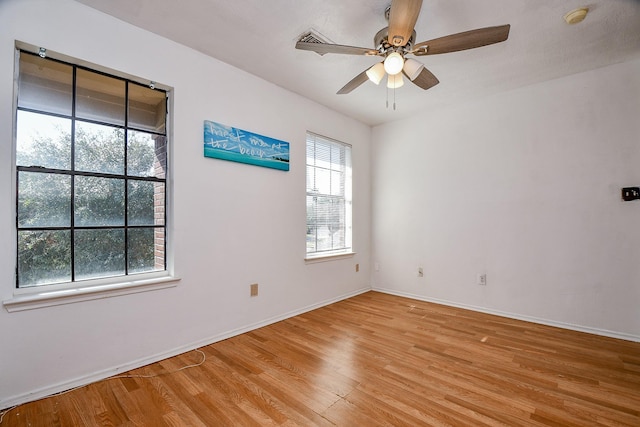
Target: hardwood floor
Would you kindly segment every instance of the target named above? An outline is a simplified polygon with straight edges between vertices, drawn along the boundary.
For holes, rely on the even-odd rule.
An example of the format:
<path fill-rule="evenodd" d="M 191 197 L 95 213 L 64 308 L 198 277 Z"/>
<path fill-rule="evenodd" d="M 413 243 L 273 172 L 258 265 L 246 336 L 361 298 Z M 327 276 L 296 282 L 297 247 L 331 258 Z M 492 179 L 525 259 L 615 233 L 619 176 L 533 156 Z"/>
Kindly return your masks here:
<path fill-rule="evenodd" d="M 200 349 L 207 355 L 203 365 L 175 372 L 186 365 L 197 364 L 203 356 L 194 351 L 132 371 L 130 375 L 159 375 L 152 378 L 111 378 L 58 396 L 19 406 L 6 414 L 2 426 L 110 426 L 119 425 L 142 426 L 437 426 L 640 426 L 640 344 L 544 326 L 377 293 L 370 292 Z"/>

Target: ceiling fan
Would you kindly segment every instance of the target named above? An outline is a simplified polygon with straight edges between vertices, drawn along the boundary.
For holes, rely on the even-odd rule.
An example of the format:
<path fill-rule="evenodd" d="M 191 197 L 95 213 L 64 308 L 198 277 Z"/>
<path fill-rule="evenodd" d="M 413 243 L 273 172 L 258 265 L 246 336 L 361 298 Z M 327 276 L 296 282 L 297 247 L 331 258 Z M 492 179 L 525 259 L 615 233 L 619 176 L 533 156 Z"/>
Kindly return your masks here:
<path fill-rule="evenodd" d="M 374 48 L 368 48 L 315 42 L 299 41 L 295 44 L 297 49 L 313 51 L 322 55 L 327 53 L 384 57 L 383 61 L 376 64 L 356 76 L 337 92 L 337 94 L 348 94 L 368 80 L 378 84 L 388 74 L 387 88 L 396 88 L 403 85 L 403 75 L 419 87 L 426 90 L 438 84 L 439 80 L 421 63 L 411 58 L 406 58 L 407 55 L 421 56 L 448 53 L 480 47 L 505 41 L 509 36 L 510 25 L 505 25 L 482 28 L 450 35 L 415 44 L 416 36 L 415 27 L 422 4 L 422 0 L 393 0 L 385 12 L 389 25 L 378 32 L 374 37 Z"/>

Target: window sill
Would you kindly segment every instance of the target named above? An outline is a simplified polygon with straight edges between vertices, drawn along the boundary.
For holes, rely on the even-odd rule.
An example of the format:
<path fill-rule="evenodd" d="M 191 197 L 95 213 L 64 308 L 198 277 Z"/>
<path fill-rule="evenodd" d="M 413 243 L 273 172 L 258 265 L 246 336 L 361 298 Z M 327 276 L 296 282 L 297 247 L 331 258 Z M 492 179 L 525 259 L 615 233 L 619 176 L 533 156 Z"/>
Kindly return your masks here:
<path fill-rule="evenodd" d="M 93 286 L 83 286 L 79 282 L 77 287 L 59 290 L 42 290 L 41 292 L 27 293 L 14 295 L 14 297 L 3 301 L 3 305 L 8 312 L 15 312 L 72 303 L 106 298 L 167 288 L 176 286 L 180 279 L 172 276 L 163 276 L 159 277 Z"/>
<path fill-rule="evenodd" d="M 344 253 L 321 255 L 308 258 L 305 258 L 305 263 L 308 264 L 324 262 L 354 257 L 353 256 L 357 254 L 354 252 L 346 252 Z"/>

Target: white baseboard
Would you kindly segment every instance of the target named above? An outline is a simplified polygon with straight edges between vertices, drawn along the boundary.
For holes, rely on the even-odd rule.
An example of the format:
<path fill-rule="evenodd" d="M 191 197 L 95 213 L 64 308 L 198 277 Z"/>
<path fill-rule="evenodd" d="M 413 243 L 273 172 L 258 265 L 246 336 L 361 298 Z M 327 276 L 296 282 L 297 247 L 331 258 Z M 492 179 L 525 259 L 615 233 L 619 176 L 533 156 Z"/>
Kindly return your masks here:
<path fill-rule="evenodd" d="M 0 400 L 0 410 L 44 398 L 64 391 L 83 386 L 153 363 L 220 341 L 293 317 L 339 301 L 347 299 L 372 290 L 368 286 L 352 292 L 295 310 L 255 323 L 251 324 L 173 349 L 150 356 L 138 359 L 126 364 L 106 369 L 87 375 L 41 388 L 30 392 L 17 395 L 4 400 Z"/>
<path fill-rule="evenodd" d="M 408 298 L 416 300 L 428 302 L 485 313 L 513 319 L 566 329 L 630 341 L 636 342 L 640 342 L 640 336 L 619 332 L 566 323 L 523 315 L 464 304 L 457 303 L 445 300 L 436 299 L 390 289 L 380 288 L 373 288 L 372 291 L 375 291 Z"/>

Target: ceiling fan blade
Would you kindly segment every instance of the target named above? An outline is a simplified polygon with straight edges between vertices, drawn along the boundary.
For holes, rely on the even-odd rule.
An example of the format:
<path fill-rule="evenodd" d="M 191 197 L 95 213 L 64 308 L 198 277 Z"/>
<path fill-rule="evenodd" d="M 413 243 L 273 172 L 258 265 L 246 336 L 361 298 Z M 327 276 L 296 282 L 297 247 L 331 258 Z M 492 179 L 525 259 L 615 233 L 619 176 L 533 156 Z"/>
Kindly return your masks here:
<path fill-rule="evenodd" d="M 412 82 L 419 87 L 425 90 L 429 89 L 439 83 L 439 81 L 427 68 L 423 68 L 419 75 L 415 78 Z"/>
<path fill-rule="evenodd" d="M 298 41 L 296 44 L 296 49 L 312 51 L 322 55 L 327 53 L 342 54 L 374 56 L 380 54 L 377 50 L 369 48 L 355 47 L 351 46 L 323 43 L 306 42 Z"/>
<path fill-rule="evenodd" d="M 510 29 L 510 24 L 499 26 L 489 27 L 458 33 L 423 42 L 414 45 L 412 54 L 420 56 L 447 53 L 476 48 L 504 41 L 508 38 Z"/>
<path fill-rule="evenodd" d="M 409 42 L 419 15 L 422 4 L 422 0 L 393 0 L 391 4 L 389 15 L 388 38 L 389 43 L 395 46 L 404 46 Z"/>
<path fill-rule="evenodd" d="M 338 94 L 347 94 L 349 93 L 370 79 L 368 77 L 366 73 L 368 69 L 359 74 L 355 77 L 336 93 Z"/>

